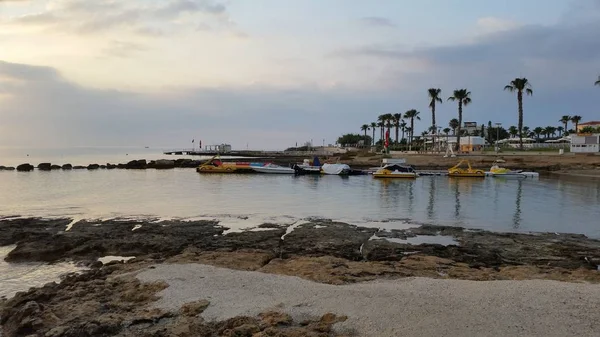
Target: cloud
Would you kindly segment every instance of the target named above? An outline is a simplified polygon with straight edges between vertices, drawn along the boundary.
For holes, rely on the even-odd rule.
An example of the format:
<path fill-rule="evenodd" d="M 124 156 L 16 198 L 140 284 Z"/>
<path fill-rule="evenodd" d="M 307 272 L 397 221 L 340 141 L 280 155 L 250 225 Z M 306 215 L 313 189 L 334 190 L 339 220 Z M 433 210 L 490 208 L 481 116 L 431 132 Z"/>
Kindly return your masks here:
<path fill-rule="evenodd" d="M 476 24 L 477 28 L 478 34 L 486 34 L 510 30 L 517 28 L 522 25 L 516 21 L 503 19 L 494 17 L 484 17 L 478 19 Z"/>
<path fill-rule="evenodd" d="M 138 52 L 144 51 L 148 50 L 148 47 L 137 43 L 124 41 L 119 41 L 115 40 L 110 42 L 110 46 L 105 49 L 105 54 L 108 56 L 123 58 L 129 57 Z"/>
<path fill-rule="evenodd" d="M 79 146 L 92 145 L 121 146 L 138 144 L 170 147 L 187 146 L 191 138 L 202 139 L 205 144 L 225 142 L 231 143 L 237 148 L 244 148 L 248 142 L 251 148 L 280 149 L 313 139 L 332 143 L 348 127 L 339 123 L 342 119 L 358 126 L 367 109 L 380 108 L 381 101 L 374 104 L 372 99 L 360 99 L 353 93 L 305 89 L 286 90 L 255 86 L 232 88 L 163 88 L 160 92 L 145 93 L 129 91 L 103 90 L 88 88 L 64 79 L 55 69 L 0 61 L 0 98 L 3 120 L 0 126 L 0 143 L 6 146 L 33 146 L 42 143 L 46 146 Z"/>
<path fill-rule="evenodd" d="M 180 28 L 187 26 L 179 21 L 176 26 L 173 22 L 185 14 L 192 16 L 193 24 L 188 25 L 191 32 L 201 22 L 207 24 L 217 23 L 224 30 L 239 31 L 228 15 L 226 5 L 210 0 L 164 0 L 149 4 L 142 0 L 122 2 L 118 1 L 53 0 L 47 5 L 44 10 L 17 16 L 0 18 L 0 26 L 5 25 L 16 27 L 23 25 L 35 26 L 42 29 L 56 29 L 66 32 L 81 34 L 95 34 L 122 28 L 127 28 L 131 31 L 147 37 L 162 37 L 169 29 L 163 29 L 170 26 Z M 160 32 L 151 26 L 159 25 L 163 27 Z"/>
<path fill-rule="evenodd" d="M 393 28 L 397 26 L 389 19 L 383 17 L 379 17 L 373 16 L 371 17 L 364 17 L 360 19 L 361 23 L 367 26 L 372 27 L 382 27 Z"/>

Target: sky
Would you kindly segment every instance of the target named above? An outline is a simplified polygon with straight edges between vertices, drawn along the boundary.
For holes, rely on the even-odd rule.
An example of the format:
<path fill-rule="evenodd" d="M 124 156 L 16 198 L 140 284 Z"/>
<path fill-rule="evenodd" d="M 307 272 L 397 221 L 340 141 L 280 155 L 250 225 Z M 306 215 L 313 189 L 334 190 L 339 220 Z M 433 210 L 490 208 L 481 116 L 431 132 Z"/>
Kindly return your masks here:
<path fill-rule="evenodd" d="M 417 109 L 422 119 L 416 125 L 416 135 L 432 125 L 426 90 L 431 87 L 441 88 L 444 99 L 455 89 L 466 88 L 472 92 L 473 103 L 464 109 L 464 121 L 503 123 L 506 127 L 517 124 L 517 96 L 502 90 L 515 77 L 528 77 L 535 94 L 525 99 L 525 126 L 558 126 L 561 115 L 582 115 L 584 120 L 600 120 L 600 88 L 593 85 L 600 74 L 600 0 L 516 0 L 494 1 L 468 0 L 283 0 L 0 0 L 0 146 L 11 147 L 120 146 L 191 147 L 191 139 L 202 140 L 203 145 L 227 143 L 238 149 L 282 149 L 312 140 L 315 145 L 334 143 L 342 133 L 359 133 L 362 124 L 376 121 L 377 115 Z M 437 124 L 445 127 L 457 114 L 456 104 L 445 100 L 437 109 Z"/>

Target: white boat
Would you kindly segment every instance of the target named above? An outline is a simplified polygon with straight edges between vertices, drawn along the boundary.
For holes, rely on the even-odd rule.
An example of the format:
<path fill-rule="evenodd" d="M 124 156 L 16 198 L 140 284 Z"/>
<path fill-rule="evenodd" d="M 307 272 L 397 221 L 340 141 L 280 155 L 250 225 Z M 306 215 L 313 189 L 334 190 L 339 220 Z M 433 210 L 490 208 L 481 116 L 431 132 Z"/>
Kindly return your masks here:
<path fill-rule="evenodd" d="M 410 166 L 394 164 L 388 164 L 376 171 L 373 175 L 374 178 L 383 178 L 387 179 L 394 178 L 416 178 L 420 175 Z"/>
<path fill-rule="evenodd" d="M 253 166 L 252 169 L 257 172 L 259 173 L 276 174 L 294 174 L 295 172 L 294 168 L 286 167 L 270 163 L 269 163 L 262 166 Z"/>
<path fill-rule="evenodd" d="M 325 163 L 327 164 L 323 164 L 321 168 L 323 173 L 329 175 L 346 175 L 351 174 L 352 170 L 349 165 L 345 164 L 329 164 Z"/>
<path fill-rule="evenodd" d="M 511 170 L 500 166 L 499 164 L 505 162 L 502 160 L 496 160 L 493 165 L 490 169 L 491 170 L 485 174 L 490 175 L 493 177 L 516 178 L 538 178 L 540 173 L 534 172 L 528 172 L 521 170 Z"/>

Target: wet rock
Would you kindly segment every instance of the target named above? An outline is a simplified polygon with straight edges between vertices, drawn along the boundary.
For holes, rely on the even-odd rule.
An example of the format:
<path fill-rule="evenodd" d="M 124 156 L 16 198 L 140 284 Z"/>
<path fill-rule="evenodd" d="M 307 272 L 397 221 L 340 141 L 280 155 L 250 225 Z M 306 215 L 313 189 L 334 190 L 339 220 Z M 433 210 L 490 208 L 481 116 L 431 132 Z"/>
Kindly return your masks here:
<path fill-rule="evenodd" d="M 128 165 L 124 164 L 121 163 L 117 165 L 117 168 L 120 169 L 125 169 L 128 167 L 126 166 Z"/>
<path fill-rule="evenodd" d="M 74 168 L 72 169 L 80 170 L 82 169 L 86 169 L 86 167 L 84 166 L 77 165 L 72 167 Z"/>
<path fill-rule="evenodd" d="M 146 169 L 147 163 L 145 159 L 141 159 L 143 160 L 133 160 L 127 163 L 126 166 L 127 169 Z"/>
<path fill-rule="evenodd" d="M 0 171 L 3 170 L 7 169 L 6 168 L 5 166 L 0 166 Z"/>
<path fill-rule="evenodd" d="M 105 165 L 100 165 L 100 169 L 105 169 L 108 167 Z"/>
<path fill-rule="evenodd" d="M 87 169 L 90 170 L 96 170 L 100 168 L 101 167 L 97 164 L 91 164 L 87 166 Z"/>
<path fill-rule="evenodd" d="M 157 160 L 155 163 L 154 167 L 157 169 L 170 169 L 175 167 L 175 162 L 172 160 Z"/>
<path fill-rule="evenodd" d="M 25 336 L 36 333 L 40 328 L 44 326 L 43 313 L 43 307 L 34 301 L 28 301 L 17 308 L 10 313 L 11 315 L 10 319 L 4 317 L 3 314 L 1 323 L 3 331 L 7 336 Z"/>
<path fill-rule="evenodd" d="M 73 169 L 73 166 L 70 164 L 64 164 L 63 166 L 62 164 L 62 169 L 65 170 L 69 170 Z"/>
<path fill-rule="evenodd" d="M 36 167 L 40 170 L 45 171 L 50 171 L 52 166 L 51 163 L 41 163 Z"/>
<path fill-rule="evenodd" d="M 107 170 L 108 169 L 116 169 L 117 167 L 117 165 L 108 163 L 106 165 Z"/>
<path fill-rule="evenodd" d="M 27 164 L 22 164 L 17 166 L 17 171 L 32 171 L 34 168 L 32 164 L 26 163 Z"/>
<path fill-rule="evenodd" d="M 14 171 L 15 169 L 15 167 L 5 167 L 5 170 L 10 171 Z"/>
<path fill-rule="evenodd" d="M 51 165 L 51 170 L 58 170 L 62 168 L 60 165 Z"/>

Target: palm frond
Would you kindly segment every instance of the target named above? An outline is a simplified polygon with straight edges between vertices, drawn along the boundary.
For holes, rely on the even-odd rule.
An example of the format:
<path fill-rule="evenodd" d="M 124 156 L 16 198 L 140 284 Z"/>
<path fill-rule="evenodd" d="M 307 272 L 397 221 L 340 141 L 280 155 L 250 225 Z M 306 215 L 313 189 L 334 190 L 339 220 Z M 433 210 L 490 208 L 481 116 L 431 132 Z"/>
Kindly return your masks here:
<path fill-rule="evenodd" d="M 595 82 L 595 86 L 596 85 L 600 86 L 600 76 L 599 76 L 597 81 Z"/>
<path fill-rule="evenodd" d="M 527 95 L 532 96 L 533 94 L 533 90 L 531 88 L 527 88 L 525 91 Z"/>

